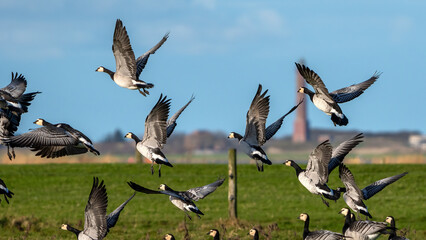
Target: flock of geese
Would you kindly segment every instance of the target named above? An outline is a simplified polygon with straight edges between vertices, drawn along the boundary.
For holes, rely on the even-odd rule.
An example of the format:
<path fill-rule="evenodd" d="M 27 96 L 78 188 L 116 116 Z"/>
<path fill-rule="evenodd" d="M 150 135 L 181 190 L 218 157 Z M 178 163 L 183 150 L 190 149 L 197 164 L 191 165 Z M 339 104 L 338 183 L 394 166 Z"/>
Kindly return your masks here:
<path fill-rule="evenodd" d="M 307 167 L 303 170 L 294 160 L 288 160 L 283 164 L 294 168 L 299 182 L 310 192 L 321 197 L 323 203 L 330 206 L 326 199 L 337 201 L 343 194 L 343 199 L 349 208 L 343 208 L 340 212 L 345 218 L 342 234 L 325 230 L 309 231 L 310 216 L 306 213 L 301 213 L 299 219 L 304 221 L 303 239 L 312 240 L 355 239 L 375 239 L 382 234 L 388 234 L 390 239 L 407 239 L 396 235 L 395 219 L 391 216 L 386 217 L 385 222 L 378 222 L 367 220 L 372 217 L 364 202 L 392 183 L 405 176 L 407 172 L 379 180 L 361 189 L 357 185 L 353 174 L 343 163 L 344 157 L 364 139 L 361 133 L 333 148 L 328 140 L 321 143 L 309 155 Z M 54 158 L 90 152 L 96 155 L 100 154 L 88 137 L 64 122 L 53 124 L 40 118 L 33 122 L 41 127 L 14 137 L 23 113 L 28 112 L 28 107 L 40 92 L 24 93 L 28 83 L 22 74 L 12 73 L 11 83 L 0 90 L 0 142 L 7 147 L 7 154 L 11 160 L 16 157 L 14 147 L 29 148 L 39 157 Z M 159 186 L 158 191 L 146 188 L 132 181 L 127 184 L 136 192 L 107 216 L 108 198 L 104 182 L 95 177 L 85 210 L 84 230 L 78 230 L 67 224 L 62 225 L 62 229 L 75 233 L 79 240 L 103 239 L 116 224 L 121 212 L 137 192 L 148 194 L 163 194 L 169 196 L 170 202 L 185 213 L 191 220 L 190 212 L 199 217 L 204 214 L 193 202 L 203 199 L 222 185 L 225 179 L 219 179 L 212 183 L 182 191 L 176 191 L 164 183 Z M 270 97 L 260 83 L 246 115 L 246 126 L 244 135 L 232 131 L 227 138 L 237 139 L 240 147 L 250 158 L 255 160 L 258 171 L 264 171 L 264 164 L 272 164 L 262 147 L 282 126 L 284 118 L 295 110 L 303 100 L 293 107 L 285 114 L 267 127 L 266 122 L 269 112 Z M 130 131 L 124 137 L 134 139 L 136 148 L 143 156 L 151 161 L 151 174 L 154 174 L 154 162 L 158 165 L 158 174 L 161 178 L 161 165 L 173 167 L 162 150 L 175 128 L 180 115 L 194 99 L 193 95 L 187 103 L 169 118 L 171 100 L 162 94 L 146 118 L 144 135 L 141 139 Z M 116 64 L 116 73 L 100 65 L 95 71 L 107 73 L 118 86 L 132 90 L 137 90 L 144 96 L 150 95 L 147 89 L 153 88 L 154 84 L 140 80 L 140 76 L 151 54 L 155 53 L 168 39 L 168 33 L 151 49 L 136 59 L 124 24 L 118 18 L 114 31 L 112 48 Z M 350 101 L 359 96 L 379 78 L 380 73 L 375 73 L 369 80 L 331 92 L 329 92 L 321 78 L 313 71 L 304 65 L 296 63 L 297 69 L 314 91 L 301 87 L 298 92 L 307 94 L 314 105 L 329 116 L 334 125 L 347 125 L 349 121 L 338 104 Z M 333 188 L 327 185 L 330 173 L 338 166 L 339 175 L 344 187 Z M 4 181 L 0 179 L 0 191 L 8 204 L 14 194 L 7 187 Z M 216 239 L 220 239 L 220 233 L 216 228 L 206 233 Z M 254 228 L 247 233 L 254 239 L 259 239 L 259 232 Z M 168 234 L 163 238 L 167 240 L 175 239 L 172 234 Z M 359 214 L 365 215 L 366 220 L 360 220 Z"/>

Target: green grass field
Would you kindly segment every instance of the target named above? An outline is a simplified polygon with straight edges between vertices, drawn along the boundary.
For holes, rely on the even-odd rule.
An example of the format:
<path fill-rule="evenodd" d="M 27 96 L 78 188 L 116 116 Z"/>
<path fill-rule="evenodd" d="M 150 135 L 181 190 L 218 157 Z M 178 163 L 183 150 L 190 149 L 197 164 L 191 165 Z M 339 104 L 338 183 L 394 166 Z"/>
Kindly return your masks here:
<path fill-rule="evenodd" d="M 302 239 L 303 222 L 297 219 L 300 213 L 305 212 L 311 215 L 311 230 L 324 229 L 340 232 L 344 221 L 343 216 L 338 214 L 339 210 L 346 205 L 341 198 L 337 203 L 331 202 L 329 209 L 324 205 L 319 196 L 313 196 L 297 181 L 294 169 L 279 164 L 265 167 L 265 172 L 259 173 L 254 165 L 238 165 L 238 215 L 240 220 L 237 224 L 227 220 L 227 181 L 214 193 L 196 203 L 205 216 L 199 219 L 194 215 L 193 220 L 184 222 L 184 213 L 172 205 L 165 195 L 149 195 L 138 193 L 123 211 L 117 224 L 108 234 L 107 239 L 161 239 L 167 233 L 173 233 L 177 239 L 184 239 L 186 227 L 191 239 L 211 239 L 206 234 L 210 228 L 217 228 L 225 235 L 223 239 L 249 239 L 247 233 L 250 228 L 255 226 L 261 229 L 261 239 Z M 47 165 L 0 165 L 0 176 L 15 194 L 9 205 L 3 200 L 0 205 L 0 239 L 75 239 L 75 235 L 59 229 L 62 223 L 67 223 L 82 230 L 84 222 L 84 211 L 94 176 L 104 179 L 109 197 L 108 213 L 132 195 L 133 191 L 125 182 L 132 181 L 149 188 L 156 189 L 162 182 L 177 190 L 182 190 L 211 183 L 221 176 L 227 176 L 227 165 L 192 165 L 178 164 L 172 169 L 163 166 L 163 175 L 161 179 L 150 174 L 149 165 L 123 164 L 51 164 Z M 376 221 L 384 221 L 386 216 L 393 215 L 397 220 L 397 227 L 406 233 L 409 239 L 426 239 L 426 188 L 425 179 L 426 165 L 350 165 L 349 167 L 354 175 L 358 184 L 363 187 L 379 179 L 407 171 L 408 175 L 365 202 Z M 329 185 L 333 187 L 342 186 L 338 177 L 338 171 L 331 173 Z M 378 239 L 388 239 L 384 235 Z"/>

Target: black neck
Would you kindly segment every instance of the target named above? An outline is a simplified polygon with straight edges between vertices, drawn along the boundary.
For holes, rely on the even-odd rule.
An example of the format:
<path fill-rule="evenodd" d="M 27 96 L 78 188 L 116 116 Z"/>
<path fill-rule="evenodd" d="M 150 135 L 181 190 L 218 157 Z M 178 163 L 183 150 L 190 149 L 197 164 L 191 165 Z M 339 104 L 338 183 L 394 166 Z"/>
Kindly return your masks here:
<path fill-rule="evenodd" d="M 309 224 L 310 218 L 308 215 L 304 225 L 303 239 L 304 239 L 308 236 L 309 232 Z"/>
<path fill-rule="evenodd" d="M 311 101 L 313 100 L 314 92 L 313 92 L 310 90 L 306 88 L 304 88 L 304 93 L 308 95 L 310 97 Z"/>
<path fill-rule="evenodd" d="M 342 234 L 345 234 L 346 230 L 349 228 L 352 223 L 351 214 L 349 211 L 348 213 L 345 217 L 345 222 L 342 230 Z"/>
<path fill-rule="evenodd" d="M 234 137 L 237 138 L 240 142 L 243 137 L 243 136 L 238 133 L 234 133 Z"/>
<path fill-rule="evenodd" d="M 67 226 L 67 230 L 74 233 L 78 238 L 78 236 L 81 231 L 72 227 L 68 225 Z"/>
<path fill-rule="evenodd" d="M 395 222 L 392 218 L 392 220 L 390 224 L 390 228 L 388 229 L 389 231 L 389 239 L 393 239 L 391 238 L 396 237 L 396 233 Z"/>
<path fill-rule="evenodd" d="M 300 173 L 304 171 L 296 162 L 292 161 L 291 162 L 291 166 L 296 170 L 296 174 L 298 177 Z"/>
<path fill-rule="evenodd" d="M 254 237 L 253 235 L 253 240 L 259 240 L 259 235 L 257 231 L 256 230 Z"/>
<path fill-rule="evenodd" d="M 111 78 L 113 80 L 114 80 L 113 76 L 114 78 L 114 72 L 104 67 L 104 72 L 108 74 Z"/>
<path fill-rule="evenodd" d="M 213 239 L 216 240 L 220 240 L 220 234 L 217 232 Z"/>
<path fill-rule="evenodd" d="M 141 140 L 134 134 L 132 134 L 131 137 L 136 143 L 140 142 Z"/>

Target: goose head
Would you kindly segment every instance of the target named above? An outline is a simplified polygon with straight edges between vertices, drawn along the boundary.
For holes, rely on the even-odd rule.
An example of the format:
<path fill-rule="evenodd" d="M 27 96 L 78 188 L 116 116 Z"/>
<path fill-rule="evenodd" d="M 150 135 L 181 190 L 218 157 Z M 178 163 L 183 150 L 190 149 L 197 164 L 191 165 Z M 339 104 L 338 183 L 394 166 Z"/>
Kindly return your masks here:
<path fill-rule="evenodd" d="M 251 230 L 250 228 L 249 235 L 254 237 L 254 236 L 258 234 L 258 230 L 256 228 L 252 228 Z"/>
<path fill-rule="evenodd" d="M 212 229 L 206 234 L 211 236 L 213 237 L 216 237 L 219 233 L 220 232 L 216 229 Z"/>
<path fill-rule="evenodd" d="M 339 213 L 340 214 L 344 215 L 342 216 L 347 216 L 350 212 L 351 211 L 347 208 L 342 208 Z"/>
<path fill-rule="evenodd" d="M 172 189 L 165 184 L 161 184 L 158 189 L 164 191 L 174 191 Z"/>
<path fill-rule="evenodd" d="M 128 132 L 124 137 L 124 138 L 128 138 L 132 139 L 134 134 L 132 132 Z"/>
<path fill-rule="evenodd" d="M 394 223 L 394 217 L 392 216 L 387 216 L 385 220 L 385 222 L 390 223 L 388 224 L 392 224 L 393 221 Z"/>
<path fill-rule="evenodd" d="M 292 166 L 292 165 L 294 161 L 292 160 L 288 160 L 284 162 L 284 165 L 288 166 Z"/>
<path fill-rule="evenodd" d="M 64 230 L 68 230 L 68 225 L 66 224 L 62 224 L 61 229 Z"/>
<path fill-rule="evenodd" d="M 230 134 L 229 132 L 228 138 L 233 139 L 234 138 L 238 138 L 236 139 L 241 140 L 243 137 L 239 134 L 235 132 L 231 132 Z"/>
<path fill-rule="evenodd" d="M 302 213 L 300 214 L 298 219 L 299 219 L 305 222 L 307 221 L 309 217 L 308 214 L 304 213 Z"/>
<path fill-rule="evenodd" d="M 105 68 L 102 66 L 98 67 L 95 71 L 100 72 L 105 72 Z"/>
<path fill-rule="evenodd" d="M 305 93 L 306 92 L 306 88 L 304 87 L 300 87 L 297 92 L 301 93 Z"/>
<path fill-rule="evenodd" d="M 175 240 L 175 238 L 172 234 L 168 233 L 170 234 L 166 234 L 163 239 L 166 240 Z"/>
<path fill-rule="evenodd" d="M 42 126 L 47 122 L 43 119 L 42 118 L 38 118 L 35 122 L 34 120 L 34 124 L 36 124 Z"/>

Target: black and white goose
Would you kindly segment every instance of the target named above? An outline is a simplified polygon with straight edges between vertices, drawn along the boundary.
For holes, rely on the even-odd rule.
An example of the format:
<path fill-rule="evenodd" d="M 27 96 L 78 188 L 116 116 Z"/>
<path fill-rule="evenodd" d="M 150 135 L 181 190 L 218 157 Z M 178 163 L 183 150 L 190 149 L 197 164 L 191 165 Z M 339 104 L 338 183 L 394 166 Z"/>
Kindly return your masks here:
<path fill-rule="evenodd" d="M 165 235 L 163 239 L 164 240 L 175 240 L 175 238 L 173 234 L 168 233 L 168 234 Z"/>
<path fill-rule="evenodd" d="M 299 106 L 301 102 L 292 108 L 291 110 L 265 129 L 266 120 L 269 113 L 269 100 L 270 96 L 265 96 L 268 91 L 268 89 L 262 93 L 262 85 L 259 83 L 258 89 L 247 113 L 246 122 L 246 128 L 244 136 L 235 132 L 231 132 L 227 138 L 234 138 L 238 139 L 239 143 L 243 150 L 248 156 L 256 161 L 258 171 L 263 171 L 263 163 L 270 165 L 273 163 L 268 158 L 261 146 L 268 140 L 273 137 L 280 128 L 285 117 L 292 112 Z"/>
<path fill-rule="evenodd" d="M 343 198 L 347 205 L 355 212 L 360 213 L 368 217 L 372 218 L 372 217 L 363 201 L 370 198 L 390 184 L 405 176 L 409 172 L 407 172 L 379 180 L 369 185 L 361 190 L 356 183 L 353 175 L 347 167 L 343 163 L 339 167 L 339 176 L 341 180 L 345 186 L 344 188 L 338 188 L 337 190 L 344 193 Z"/>
<path fill-rule="evenodd" d="M 22 74 L 15 73 L 14 75 L 12 72 L 12 79 L 10 83 L 5 87 L 0 90 L 0 143 L 6 145 L 7 149 L 7 153 L 10 160 L 15 159 L 15 153 L 13 147 L 10 152 L 10 148 L 9 144 L 3 142 L 3 139 L 13 136 L 19 126 L 22 113 L 28 112 L 28 106 L 31 105 L 31 102 L 39 92 L 33 92 L 24 94 L 27 86 L 27 82 L 25 78 Z"/>
<path fill-rule="evenodd" d="M 8 204 L 9 204 L 9 202 L 8 198 L 12 198 L 12 194 L 13 195 L 15 194 L 9 190 L 6 185 L 2 179 L 0 179 L 0 194 L 3 194 L 5 199 Z M 1 198 L 0 201 L 1 203 Z"/>
<path fill-rule="evenodd" d="M 206 234 L 212 236 L 213 238 L 213 240 L 220 240 L 220 234 L 218 230 L 216 229 L 212 229 Z"/>
<path fill-rule="evenodd" d="M 40 118 L 33 123 L 43 126 L 18 136 L 13 136 L 4 140 L 8 144 L 12 147 L 29 147 L 33 151 L 37 151 L 36 156 L 51 158 L 55 158 L 65 156 L 85 153 L 89 151 L 96 155 L 101 154 L 94 147 L 91 140 L 81 132 L 64 123 L 52 124 Z"/>
<path fill-rule="evenodd" d="M 345 222 L 343 227 L 342 232 L 345 236 L 351 239 L 356 239 L 365 240 L 376 239 L 382 234 L 386 234 L 387 230 L 386 223 L 382 222 L 368 221 L 357 221 L 351 212 L 348 208 L 342 208 L 339 213 L 345 216 Z"/>
<path fill-rule="evenodd" d="M 107 215 L 106 211 L 108 203 L 108 198 L 105 186 L 103 180 L 99 184 L 99 179 L 96 177 L 94 177 L 92 188 L 89 197 L 85 210 L 85 218 L 84 229 L 83 231 L 76 229 L 71 226 L 67 224 L 62 224 L 61 229 L 66 230 L 72 232 L 76 234 L 78 240 L 100 240 L 104 238 L 108 233 L 116 224 L 119 218 L 121 212 L 130 200 L 134 197 L 136 193 L 135 193 L 127 200 L 114 210 L 114 211 Z"/>
<path fill-rule="evenodd" d="M 259 233 L 257 229 L 256 228 L 252 228 L 251 230 L 250 228 L 248 235 L 249 235 L 253 237 L 253 240 L 259 240 Z"/>
<path fill-rule="evenodd" d="M 151 54 L 154 54 L 163 44 L 168 38 L 168 33 L 153 47 L 145 53 L 136 59 L 130 43 L 129 37 L 126 30 L 121 20 L 117 19 L 114 32 L 112 50 L 114 54 L 116 63 L 116 73 L 102 66 L 98 67 L 95 71 L 107 73 L 118 86 L 132 90 L 137 90 L 144 96 L 150 93 L 146 90 L 155 86 L 151 83 L 147 83 L 139 79 L 139 77 L 145 66 Z"/>
<path fill-rule="evenodd" d="M 328 199 L 336 201 L 340 196 L 340 192 L 332 189 L 327 185 L 328 179 L 328 167 L 332 154 L 332 148 L 328 140 L 326 140 L 317 146 L 312 152 L 309 157 L 307 166 L 304 171 L 297 163 L 292 160 L 288 160 L 284 163 L 286 166 L 290 166 L 294 168 L 296 172 L 297 177 L 302 185 L 310 192 L 317 195 L 320 195 L 323 203 L 329 206 L 329 203 L 323 199 L 323 196 Z"/>
<path fill-rule="evenodd" d="M 321 79 L 314 71 L 305 66 L 298 63 L 295 63 L 298 70 L 301 75 L 314 89 L 315 93 L 306 88 L 303 87 L 298 90 L 298 92 L 307 94 L 310 98 L 314 105 L 319 109 L 328 115 L 331 115 L 331 119 L 335 125 L 344 126 L 348 124 L 348 119 L 343 113 L 338 103 L 343 103 L 351 100 L 359 96 L 369 87 L 380 77 L 380 73 L 375 73 L 371 78 L 365 81 L 358 84 L 353 85 L 334 91 L 330 93 Z"/>
<path fill-rule="evenodd" d="M 159 166 L 159 175 L 161 178 L 161 166 L 164 165 L 171 167 L 173 167 L 168 160 L 161 150 L 166 143 L 167 139 L 167 119 L 169 114 L 170 108 L 170 103 L 171 99 L 167 99 L 167 96 L 164 96 L 161 94 L 159 99 L 147 117 L 145 121 L 145 130 L 144 135 L 141 141 L 136 135 L 129 131 L 124 137 L 133 139 L 136 143 L 136 148 L 144 157 L 148 159 L 152 162 L 151 167 L 151 173 L 154 174 L 153 165 L 155 161 Z"/>
<path fill-rule="evenodd" d="M 396 233 L 396 227 L 395 220 L 393 216 L 387 216 L 385 220 L 386 223 L 389 223 L 390 227 L 389 231 L 390 231 L 389 237 L 388 240 L 408 240 L 410 239 L 401 236 L 397 236 Z"/>
<path fill-rule="evenodd" d="M 169 196 L 169 199 L 173 205 L 185 212 L 186 216 L 190 219 L 192 219 L 188 213 L 188 212 L 192 212 L 196 214 L 200 219 L 200 215 L 204 215 L 197 207 L 194 202 L 204 198 L 208 195 L 216 190 L 220 186 L 221 186 L 225 179 L 220 179 L 212 183 L 201 187 L 192 188 L 188 190 L 184 191 L 176 191 L 172 189 L 165 184 L 161 184 L 159 188 L 160 191 L 151 190 L 141 186 L 133 182 L 128 182 L 129 186 L 136 191 L 141 192 L 147 194 L 164 194 Z"/>
<path fill-rule="evenodd" d="M 299 215 L 299 219 L 305 222 L 304 226 L 303 237 L 304 240 L 343 240 L 344 236 L 342 234 L 326 230 L 322 230 L 312 231 L 312 233 L 309 229 L 310 216 L 306 213 L 302 213 Z"/>

